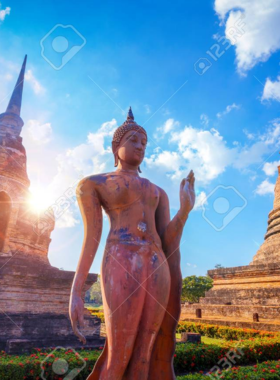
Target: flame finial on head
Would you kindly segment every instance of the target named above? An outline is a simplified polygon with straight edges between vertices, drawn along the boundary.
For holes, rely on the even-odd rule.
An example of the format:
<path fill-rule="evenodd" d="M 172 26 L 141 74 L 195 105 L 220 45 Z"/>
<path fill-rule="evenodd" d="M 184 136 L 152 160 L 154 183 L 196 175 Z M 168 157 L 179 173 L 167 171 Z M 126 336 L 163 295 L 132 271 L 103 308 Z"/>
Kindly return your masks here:
<path fill-rule="evenodd" d="M 130 106 L 127 116 L 127 120 L 134 120 L 134 116 L 132 111 L 131 106 Z"/>

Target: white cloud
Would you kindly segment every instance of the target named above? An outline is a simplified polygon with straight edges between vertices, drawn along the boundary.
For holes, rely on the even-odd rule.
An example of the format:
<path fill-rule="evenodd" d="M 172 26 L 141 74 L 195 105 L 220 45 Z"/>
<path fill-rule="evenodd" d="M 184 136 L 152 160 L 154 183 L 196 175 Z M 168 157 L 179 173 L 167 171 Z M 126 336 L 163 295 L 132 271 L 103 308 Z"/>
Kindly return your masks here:
<path fill-rule="evenodd" d="M 200 116 L 201 124 L 205 126 L 208 126 L 209 122 L 209 119 L 207 115 L 205 114 L 201 114 Z"/>
<path fill-rule="evenodd" d="M 69 148 L 61 146 L 61 142 L 53 135 L 52 127 L 50 123 L 42 122 L 35 120 L 29 120 L 22 129 L 23 145 L 25 146 L 28 158 L 27 163 L 27 172 L 32 185 L 32 193 L 40 203 L 40 197 L 43 198 L 45 206 L 53 206 L 56 218 L 56 226 L 59 228 L 70 228 L 75 226 L 80 221 L 80 213 L 78 209 L 76 201 L 71 202 L 70 207 L 65 210 L 61 210 L 62 205 L 66 205 L 62 198 L 67 198 L 71 190 L 75 195 L 75 191 L 78 181 L 88 175 L 97 173 L 106 172 L 114 170 L 113 162 L 113 156 L 111 150 L 111 143 L 112 135 L 117 126 L 117 120 L 113 119 L 103 124 L 94 132 L 89 132 L 85 142 Z M 48 144 L 51 139 L 52 143 Z"/>
<path fill-rule="evenodd" d="M 187 263 L 185 264 L 189 267 L 193 267 L 195 268 L 198 266 L 195 264 Z"/>
<path fill-rule="evenodd" d="M 249 70 L 259 62 L 264 62 L 275 52 L 280 48 L 280 30 L 279 26 L 280 10 L 280 0 L 215 0 L 215 9 L 220 18 L 225 24 L 225 31 L 226 37 L 230 39 L 230 35 L 235 23 L 241 15 L 245 16 L 240 22 L 246 24 L 242 27 L 245 31 L 241 38 L 236 38 L 235 42 L 237 65 L 238 71 L 242 74 Z"/>
<path fill-rule="evenodd" d="M 145 158 L 147 171 L 146 176 L 152 175 L 156 184 L 164 188 L 168 188 L 170 196 L 170 203 L 172 208 L 178 207 L 178 186 L 182 178 L 186 177 L 191 168 L 195 173 L 197 187 L 200 191 L 197 197 L 196 209 L 199 209 L 204 199 L 204 192 L 200 189 L 206 186 L 224 172 L 229 166 L 241 171 L 248 170 L 251 165 L 260 164 L 272 154 L 276 149 L 280 147 L 280 120 L 274 120 L 264 133 L 255 136 L 253 140 L 248 140 L 247 144 L 240 143 L 229 146 L 220 133 L 214 129 L 206 130 L 198 129 L 191 126 L 187 126 L 177 132 L 171 130 L 169 134 L 169 143 L 163 152 L 161 149 L 155 149 L 153 153 Z"/>
<path fill-rule="evenodd" d="M 0 56 L 0 84 L 1 82 L 0 91 L 0 98 L 8 100 L 12 92 L 17 79 L 21 68 L 21 64 L 16 64 L 13 62 L 7 60 Z M 32 70 L 28 70 L 25 74 L 25 81 L 32 89 L 35 94 L 38 95 L 44 94 L 46 90 L 35 76 Z"/>
<path fill-rule="evenodd" d="M 161 130 L 164 134 L 168 133 L 173 130 L 176 128 L 174 127 L 178 127 L 180 123 L 179 122 L 174 120 L 174 119 L 171 118 L 167 120 L 161 128 Z"/>
<path fill-rule="evenodd" d="M 196 129 L 191 126 L 187 126 L 181 132 L 175 132 L 171 134 L 171 142 L 176 142 L 178 145 L 178 151 L 186 167 L 195 171 L 197 180 L 201 183 L 207 183 L 215 178 L 225 170 L 226 166 L 232 162 L 236 154 L 236 148 L 228 148 L 222 136 L 215 129 L 207 130 L 200 130 Z"/>
<path fill-rule="evenodd" d="M 41 121 L 35 120 L 30 120 L 26 123 L 26 127 L 29 136 L 34 143 L 41 144 L 45 144 L 49 142 L 51 140 L 52 136 L 52 128 L 50 123 L 45 123 L 43 124 L 39 122 Z"/>
<path fill-rule="evenodd" d="M 256 193 L 259 195 L 274 194 L 274 190 L 275 184 L 271 183 L 266 179 L 259 185 L 258 186 L 256 190 Z"/>
<path fill-rule="evenodd" d="M 166 151 L 157 152 L 149 157 L 145 157 L 145 161 L 150 168 L 160 168 L 164 170 L 165 172 L 177 170 L 174 168 L 179 168 L 180 166 L 184 164 L 184 163 L 181 156 L 178 152 L 173 152 L 165 150 Z"/>
<path fill-rule="evenodd" d="M 11 8 L 9 7 L 4 8 L 6 9 L 0 9 L 0 17 L 0 21 L 4 21 L 6 16 L 10 14 Z M 0 8 L 1 8 L 1 2 L 0 4 Z"/>
<path fill-rule="evenodd" d="M 80 223 L 79 219 L 76 219 L 74 215 L 72 210 L 69 208 L 66 210 L 65 210 L 61 217 L 56 220 L 56 225 L 55 223 L 56 228 L 61 228 L 59 229 L 66 228 L 70 228 L 74 227 L 78 224 Z"/>
<path fill-rule="evenodd" d="M 166 120 L 166 121 L 162 126 L 157 128 L 155 133 L 154 136 L 157 139 L 162 139 L 164 136 L 165 135 L 173 130 L 177 127 L 179 127 L 180 123 L 171 118 L 170 118 Z"/>
<path fill-rule="evenodd" d="M 264 161 L 265 156 L 275 152 L 275 149 L 278 149 L 280 146 L 280 120 L 277 119 L 272 122 L 267 130 L 261 135 L 259 135 L 255 142 L 250 145 L 246 145 L 242 147 L 239 147 L 239 151 L 237 156 L 232 165 L 238 169 L 243 169 L 248 167 L 253 164 L 260 163 Z"/>
<path fill-rule="evenodd" d="M 235 103 L 232 104 L 227 106 L 225 110 L 221 112 L 217 113 L 217 117 L 220 118 L 225 115 L 229 113 L 234 109 L 238 109 L 236 110 L 240 109 L 240 105 L 236 105 Z"/>
<path fill-rule="evenodd" d="M 276 161 L 272 162 L 266 162 L 263 167 L 263 171 L 264 171 L 266 175 L 270 176 L 274 176 L 278 169 L 279 164 L 280 166 L 280 161 Z"/>
<path fill-rule="evenodd" d="M 249 140 L 251 140 L 255 139 L 255 135 L 252 133 L 248 132 L 248 130 L 247 129 L 243 129 L 243 131 L 246 136 Z"/>
<path fill-rule="evenodd" d="M 31 86 L 35 94 L 43 94 L 45 91 L 45 89 L 41 84 L 35 77 L 32 71 L 32 70 L 28 69 L 25 75 L 25 80 L 30 83 Z"/>
<path fill-rule="evenodd" d="M 205 192 L 199 189 L 208 184 L 226 170 L 230 166 L 239 169 L 243 169 L 253 164 L 261 162 L 268 155 L 278 147 L 280 134 L 280 120 L 275 120 L 265 133 L 256 137 L 255 141 L 249 141 L 250 145 L 229 146 L 220 133 L 214 129 L 207 130 L 197 129 L 192 126 L 188 126 L 179 129 L 179 122 L 174 120 L 164 123 L 166 129 L 167 143 L 164 150 L 155 149 L 147 155 L 142 166 L 144 177 L 152 178 L 153 182 L 167 190 L 170 197 L 171 208 L 177 208 L 179 200 L 179 183 L 188 173 L 190 169 L 194 170 L 199 190 L 196 201 L 195 209 L 199 209 L 206 197 Z M 38 178 L 44 181 L 53 202 L 57 201 L 65 192 L 82 178 L 88 175 L 113 171 L 113 156 L 111 150 L 111 139 L 118 122 L 113 119 L 103 124 L 94 132 L 89 132 L 85 142 L 66 149 L 62 152 L 55 147 L 56 139 L 52 139 L 52 145 L 42 144 L 34 144 L 34 139 L 46 141 L 51 137 L 51 124 L 34 121 L 29 121 L 23 129 L 24 141 L 28 156 L 28 173 L 35 187 Z M 80 214 L 75 202 L 59 222 L 60 227 L 72 227 L 78 222 Z M 36 135 L 41 126 L 43 131 Z M 177 131 L 171 126 L 178 126 Z M 40 173 L 45 173 L 42 177 Z"/>
<path fill-rule="evenodd" d="M 278 76 L 277 80 L 274 82 L 267 78 L 266 81 L 264 88 L 262 97 L 262 101 L 265 100 L 269 100 L 271 99 L 280 102 L 280 76 Z"/>
<path fill-rule="evenodd" d="M 201 209 L 203 205 L 207 205 L 207 196 L 205 192 L 203 191 L 200 192 L 200 193 L 196 195 L 196 199 L 195 203 L 194 210 L 199 210 Z"/>
<path fill-rule="evenodd" d="M 112 135 L 117 126 L 116 119 L 111 119 L 113 120 L 103 123 L 97 131 L 88 133 L 87 140 L 86 142 L 65 150 L 65 152 L 56 156 L 57 168 L 57 173 L 53 178 L 49 186 L 49 191 L 53 196 L 54 202 L 65 194 L 69 188 L 75 189 L 78 181 L 88 175 L 111 171 L 113 170 L 112 163 L 112 157 L 113 157 L 110 146 Z M 75 226 L 78 222 L 77 201 L 67 211 L 67 213 L 63 213 L 59 220 L 58 224 L 60 228 L 69 228 Z"/>

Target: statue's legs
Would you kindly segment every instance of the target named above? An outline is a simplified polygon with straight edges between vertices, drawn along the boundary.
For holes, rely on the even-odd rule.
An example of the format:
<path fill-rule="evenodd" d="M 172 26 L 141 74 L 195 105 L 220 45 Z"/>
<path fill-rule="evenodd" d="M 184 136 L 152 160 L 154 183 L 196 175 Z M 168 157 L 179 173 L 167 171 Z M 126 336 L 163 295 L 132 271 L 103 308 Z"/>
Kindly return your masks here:
<path fill-rule="evenodd" d="M 101 286 L 105 320 L 107 337 L 106 346 L 92 373 L 88 378 L 90 380 L 122 380 L 125 371 L 132 353 L 145 300 L 145 289 L 138 285 L 146 279 L 146 272 L 144 256 L 146 251 L 136 246 L 121 244 L 109 245 L 107 244 L 103 259 L 101 271 Z"/>
<path fill-rule="evenodd" d="M 151 251 L 151 253 L 147 263 L 147 280 L 143 285 L 146 289 L 146 295 L 138 332 L 134 346 L 133 352 L 125 374 L 123 380 L 148 380 L 150 360 L 155 340 L 165 314 L 170 292 L 170 274 L 168 264 L 165 260 L 165 255 L 161 252 L 157 252 Z M 157 259 L 155 263 L 154 260 L 155 256 Z"/>
<path fill-rule="evenodd" d="M 173 366 L 174 354 L 176 346 L 176 329 L 180 317 L 181 307 L 181 297 L 182 279 L 180 265 L 180 251 L 178 249 L 170 255 L 167 261 L 168 262 L 171 276 L 171 284 L 170 295 L 165 315 L 155 342 L 151 358 L 149 375 L 148 380 L 176 380 L 176 378 Z"/>

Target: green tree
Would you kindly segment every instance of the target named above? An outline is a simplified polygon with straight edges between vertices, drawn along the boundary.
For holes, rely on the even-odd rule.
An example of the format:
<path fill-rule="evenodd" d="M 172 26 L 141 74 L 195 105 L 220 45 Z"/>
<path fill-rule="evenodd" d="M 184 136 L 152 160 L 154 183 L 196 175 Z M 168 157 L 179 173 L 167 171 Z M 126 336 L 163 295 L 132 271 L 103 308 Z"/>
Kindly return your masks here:
<path fill-rule="evenodd" d="M 182 302 L 186 302 L 195 303 L 199 302 L 199 298 L 205 296 L 205 292 L 212 288 L 213 284 L 213 280 L 208 276 L 197 276 L 193 275 L 187 277 L 183 279 L 182 284 L 182 293 L 181 298 Z"/>
<path fill-rule="evenodd" d="M 224 268 L 221 264 L 216 264 L 215 267 L 215 269 L 219 269 Z"/>
<path fill-rule="evenodd" d="M 102 300 L 101 287 L 100 279 L 100 275 L 98 275 L 97 281 L 93 284 L 91 288 L 86 292 L 85 301 L 87 303 L 92 303 L 96 305 L 97 306 L 99 306 L 103 304 Z"/>

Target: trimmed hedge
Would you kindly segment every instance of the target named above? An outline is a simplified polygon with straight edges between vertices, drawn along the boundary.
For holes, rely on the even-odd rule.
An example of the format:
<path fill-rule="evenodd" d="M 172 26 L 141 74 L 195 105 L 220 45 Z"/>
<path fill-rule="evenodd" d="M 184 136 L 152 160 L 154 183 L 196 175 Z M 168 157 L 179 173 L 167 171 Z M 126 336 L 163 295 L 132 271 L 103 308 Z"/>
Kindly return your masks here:
<path fill-rule="evenodd" d="M 96 309 L 90 310 L 92 309 L 88 309 L 90 312 L 92 316 L 96 316 L 96 317 L 100 318 L 100 319 L 102 323 L 105 323 L 105 320 L 104 313 L 99 311 Z"/>
<path fill-rule="evenodd" d="M 246 329 L 223 326 L 214 325 L 201 323 L 180 321 L 177 327 L 176 333 L 188 332 L 192 332 L 199 333 L 203 336 L 206 336 L 212 338 L 228 340 L 228 341 L 233 340 L 248 339 L 258 337 L 275 337 L 280 336 L 280 334 L 276 332 L 263 331 L 252 329 Z M 89 310 L 93 316 L 100 318 L 102 323 L 105 323 L 104 313 L 99 311 L 96 309 L 89 309 Z"/>
<path fill-rule="evenodd" d="M 190 371 L 208 371 L 213 367 L 221 362 L 228 360 L 234 359 L 234 360 L 233 364 L 242 365 L 249 365 L 253 363 L 262 362 L 268 360 L 276 360 L 280 359 L 280 341 L 279 337 L 275 338 L 270 338 L 263 338 L 235 341 L 221 343 L 220 347 L 216 345 L 194 344 L 177 344 L 174 359 L 174 368 L 176 373 L 184 373 Z"/>
<path fill-rule="evenodd" d="M 221 366 L 224 362 L 228 360 L 235 365 L 244 365 L 271 360 L 276 360 L 280 359 L 280 341 L 279 337 L 275 338 L 250 339 L 238 342 L 239 347 L 236 347 L 237 342 L 226 342 L 220 346 L 212 345 L 184 343 L 177 344 L 174 357 L 174 368 L 176 374 L 184 373 L 188 372 L 209 371 L 216 365 Z M 47 371 L 46 380 L 59 380 L 64 378 L 55 374 L 51 367 L 63 358 L 69 365 L 69 371 L 85 366 L 81 373 L 74 377 L 78 380 L 84 380 L 92 370 L 95 363 L 101 352 L 97 350 L 82 350 L 76 353 L 71 350 L 56 351 L 53 354 L 51 350 L 42 352 L 39 348 L 35 353 L 29 356 L 13 356 L 5 354 L 2 350 L 0 354 L 0 380 L 23 380 L 40 379 L 41 371 Z M 40 366 L 43 361 L 43 370 Z"/>
<path fill-rule="evenodd" d="M 177 377 L 177 380 L 204 380 L 209 379 L 240 380 L 248 379 L 253 380 L 279 380 L 280 376 L 280 361 L 271 361 L 269 362 L 265 362 L 254 366 L 248 367 L 233 367 L 227 371 L 222 371 L 216 374 L 212 372 L 211 376 L 206 376 L 203 374 L 195 374 Z"/>
<path fill-rule="evenodd" d="M 246 329 L 223 326 L 214 325 L 201 323 L 180 321 L 177 327 L 177 333 L 186 332 L 194 332 L 199 333 L 203 336 L 227 340 L 234 340 L 247 339 L 257 337 L 273 337 L 280 336 L 280 334 L 276 332 L 263 331 L 252 329 Z"/>

